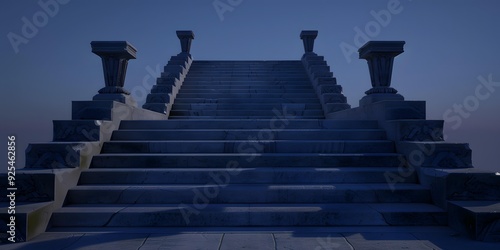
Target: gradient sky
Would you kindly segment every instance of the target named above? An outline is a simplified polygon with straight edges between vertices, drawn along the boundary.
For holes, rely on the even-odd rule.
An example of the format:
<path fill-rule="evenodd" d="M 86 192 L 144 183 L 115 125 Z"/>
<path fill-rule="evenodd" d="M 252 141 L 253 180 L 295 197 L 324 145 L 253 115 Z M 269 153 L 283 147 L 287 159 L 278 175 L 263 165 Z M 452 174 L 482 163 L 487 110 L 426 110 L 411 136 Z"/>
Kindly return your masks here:
<path fill-rule="evenodd" d="M 191 29 L 196 33 L 191 50 L 194 59 L 228 59 L 243 60 L 300 59 L 303 49 L 299 34 L 304 29 L 319 29 L 315 52 L 325 57 L 351 105 L 355 107 L 370 85 L 367 62 L 357 59 L 357 53 L 347 55 L 340 47 L 358 48 L 365 38 L 372 40 L 406 40 L 405 52 L 396 58 L 392 84 L 407 100 L 427 100 L 427 119 L 443 119 L 443 114 L 448 114 L 445 133 L 449 142 L 469 142 L 472 148 L 474 165 L 481 169 L 500 170 L 499 144 L 500 140 L 500 86 L 478 87 L 482 84 L 478 77 L 500 82 L 500 1 L 492 0 L 473 1 L 455 0 L 451 1 L 411 0 L 311 0 L 307 1 L 265 0 L 219 0 L 228 10 L 222 14 L 217 12 L 211 0 L 145 0 L 141 1 L 119 0 L 106 1 L 102 0 L 59 0 L 57 9 L 52 5 L 48 13 L 37 1 L 3 0 L 0 12 L 0 32 L 1 120 L 1 136 L 6 143 L 9 134 L 17 135 L 19 166 L 23 165 L 22 155 L 29 142 L 46 142 L 52 139 L 52 120 L 71 120 L 71 100 L 90 100 L 104 84 L 100 59 L 90 52 L 90 42 L 94 40 L 127 40 L 138 49 L 138 58 L 130 62 L 125 86 L 128 90 L 140 90 L 140 86 L 152 86 L 169 57 L 181 51 L 175 30 Z M 27 36 L 16 52 L 9 39 L 12 35 Z M 37 31 L 23 29 L 26 21 L 38 24 Z M 138 91 L 133 94 L 140 105 L 144 104 L 145 96 Z M 454 110 L 454 104 L 465 105 L 467 109 L 461 114 Z M 40 0 L 44 3 L 57 0 Z M 0 150 L 6 152 L 6 147 L 2 146 Z"/>

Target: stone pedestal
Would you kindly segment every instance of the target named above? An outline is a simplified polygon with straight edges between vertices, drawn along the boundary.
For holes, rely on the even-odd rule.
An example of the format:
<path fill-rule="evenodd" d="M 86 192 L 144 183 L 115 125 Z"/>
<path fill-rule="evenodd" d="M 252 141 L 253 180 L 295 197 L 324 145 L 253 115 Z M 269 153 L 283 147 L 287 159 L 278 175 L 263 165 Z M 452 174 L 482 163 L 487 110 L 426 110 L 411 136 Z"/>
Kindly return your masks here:
<path fill-rule="evenodd" d="M 105 87 L 99 90 L 99 94 L 93 97 L 93 100 L 102 101 L 118 101 L 133 106 L 137 106 L 136 102 L 133 99 L 128 91 L 124 89 L 124 83 L 126 75 L 128 60 L 136 58 L 136 53 L 137 51 L 132 45 L 125 41 L 93 41 L 91 44 L 93 53 L 101 57 L 103 66 L 104 77 L 105 83 Z"/>
<path fill-rule="evenodd" d="M 403 96 L 397 93 L 396 89 L 390 87 L 391 83 L 393 65 L 394 57 L 404 52 L 403 47 L 405 43 L 404 41 L 370 41 L 363 46 L 358 50 L 360 59 L 366 59 L 369 67 L 372 88 L 364 93 L 368 94 L 359 101 L 360 106 L 365 106 L 372 103 L 388 100 L 397 101 L 405 100 Z"/>
<path fill-rule="evenodd" d="M 349 104 L 347 104 L 347 98 L 343 95 L 341 86 L 337 84 L 336 78 L 335 78 L 323 56 L 320 56 L 313 52 L 314 46 L 314 42 L 318 34 L 318 31 L 312 30 L 306 30 L 301 32 L 300 37 L 303 41 L 305 52 L 301 59 L 311 82 L 320 101 L 325 116 L 331 113 L 351 108 Z"/>
<path fill-rule="evenodd" d="M 300 37 L 303 41 L 305 53 L 313 53 L 314 46 L 314 42 L 318 34 L 318 31 L 314 30 L 305 30 L 301 32 Z"/>
<path fill-rule="evenodd" d="M 177 31 L 176 33 L 179 39 L 180 39 L 181 47 L 181 51 L 182 51 L 180 55 L 190 55 L 191 44 L 193 39 L 194 39 L 194 32 L 192 31 Z"/>

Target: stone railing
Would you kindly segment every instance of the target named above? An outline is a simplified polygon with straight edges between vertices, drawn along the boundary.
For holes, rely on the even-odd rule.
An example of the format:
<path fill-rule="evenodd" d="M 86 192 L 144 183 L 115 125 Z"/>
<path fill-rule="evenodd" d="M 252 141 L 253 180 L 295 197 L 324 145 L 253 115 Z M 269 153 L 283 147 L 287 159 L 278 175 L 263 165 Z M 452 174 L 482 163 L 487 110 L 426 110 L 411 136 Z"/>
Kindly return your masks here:
<path fill-rule="evenodd" d="M 163 120 L 168 119 L 166 115 L 136 107 L 136 103 L 124 87 L 128 61 L 136 58 L 136 49 L 126 41 L 95 41 L 91 43 L 92 51 L 102 58 L 105 85 L 91 101 L 73 101 L 72 106 L 72 120 L 53 120 L 53 141 L 45 143 L 30 143 L 26 150 L 26 163 L 24 168 L 17 171 L 16 183 L 19 190 L 17 194 L 18 201 L 24 203 L 17 206 L 16 216 L 20 222 L 16 241 L 26 241 L 47 230 L 51 213 L 63 205 L 68 190 L 77 185 L 81 172 L 89 167 L 93 156 L 100 153 L 102 145 L 111 138 L 111 134 L 118 128 L 122 120 Z M 1 203 L 5 201 L 0 198 Z M 48 216 L 39 216 L 43 214 Z"/>
<path fill-rule="evenodd" d="M 336 79 L 333 75 L 323 56 L 319 56 L 313 52 L 315 38 L 317 37 L 318 31 L 301 31 L 300 37 L 303 41 L 305 53 L 302 57 L 302 61 L 308 75 L 322 105 L 325 116 L 331 113 L 351 108 L 342 92 L 342 86 L 338 85 Z"/>
<path fill-rule="evenodd" d="M 171 109 L 176 96 L 188 73 L 192 62 L 192 58 L 190 52 L 191 44 L 195 34 L 191 31 L 177 31 L 177 35 L 180 40 L 182 52 L 175 56 L 171 57 L 168 63 L 164 68 L 164 71 L 157 80 L 157 84 L 151 89 L 151 93 L 147 97 L 146 103 L 142 107 L 146 109 L 164 114 L 169 115 Z"/>

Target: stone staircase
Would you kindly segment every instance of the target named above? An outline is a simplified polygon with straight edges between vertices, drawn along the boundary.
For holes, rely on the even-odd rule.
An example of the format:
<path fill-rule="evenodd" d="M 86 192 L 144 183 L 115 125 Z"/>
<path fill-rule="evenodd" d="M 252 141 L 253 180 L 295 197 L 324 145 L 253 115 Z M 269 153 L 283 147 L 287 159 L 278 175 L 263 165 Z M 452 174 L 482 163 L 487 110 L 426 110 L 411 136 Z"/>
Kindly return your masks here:
<path fill-rule="evenodd" d="M 271 118 L 275 115 L 272 109 L 285 109 L 294 116 L 302 118 L 324 118 L 322 108 L 310 82 L 307 74 L 301 61 L 193 61 L 189 72 L 176 98 L 169 119 L 203 118 L 234 119 L 234 118 L 247 119 Z"/>
<path fill-rule="evenodd" d="M 367 226 L 447 225 L 447 212 L 432 204 L 430 189 L 419 184 L 416 172 L 410 173 L 396 184 L 390 182 L 390 176 L 400 176 L 403 169 L 400 154 L 396 153 L 394 142 L 387 139 L 386 133 L 375 120 L 326 120 L 321 105 L 301 61 L 193 61 L 189 72 L 177 95 L 168 121 L 122 121 L 118 130 L 114 131 L 110 141 L 105 143 L 100 154 L 93 157 L 90 168 L 81 174 L 78 185 L 68 191 L 64 206 L 52 214 L 51 227 L 159 227 L 208 226 L 212 227 L 239 226 Z"/>

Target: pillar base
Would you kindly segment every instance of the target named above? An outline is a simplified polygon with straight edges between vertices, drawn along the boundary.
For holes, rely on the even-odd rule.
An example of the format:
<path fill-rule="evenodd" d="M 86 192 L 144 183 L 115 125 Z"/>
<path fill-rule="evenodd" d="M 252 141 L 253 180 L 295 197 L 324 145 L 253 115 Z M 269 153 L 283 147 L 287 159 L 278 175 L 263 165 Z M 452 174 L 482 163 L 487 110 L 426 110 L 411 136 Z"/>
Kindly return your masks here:
<path fill-rule="evenodd" d="M 398 94 L 392 94 L 388 93 L 382 94 L 383 93 L 379 93 L 377 94 L 372 94 L 364 96 L 359 102 L 359 105 L 360 107 L 369 105 L 370 104 L 382 101 L 404 101 L 404 97 L 402 95 Z"/>

